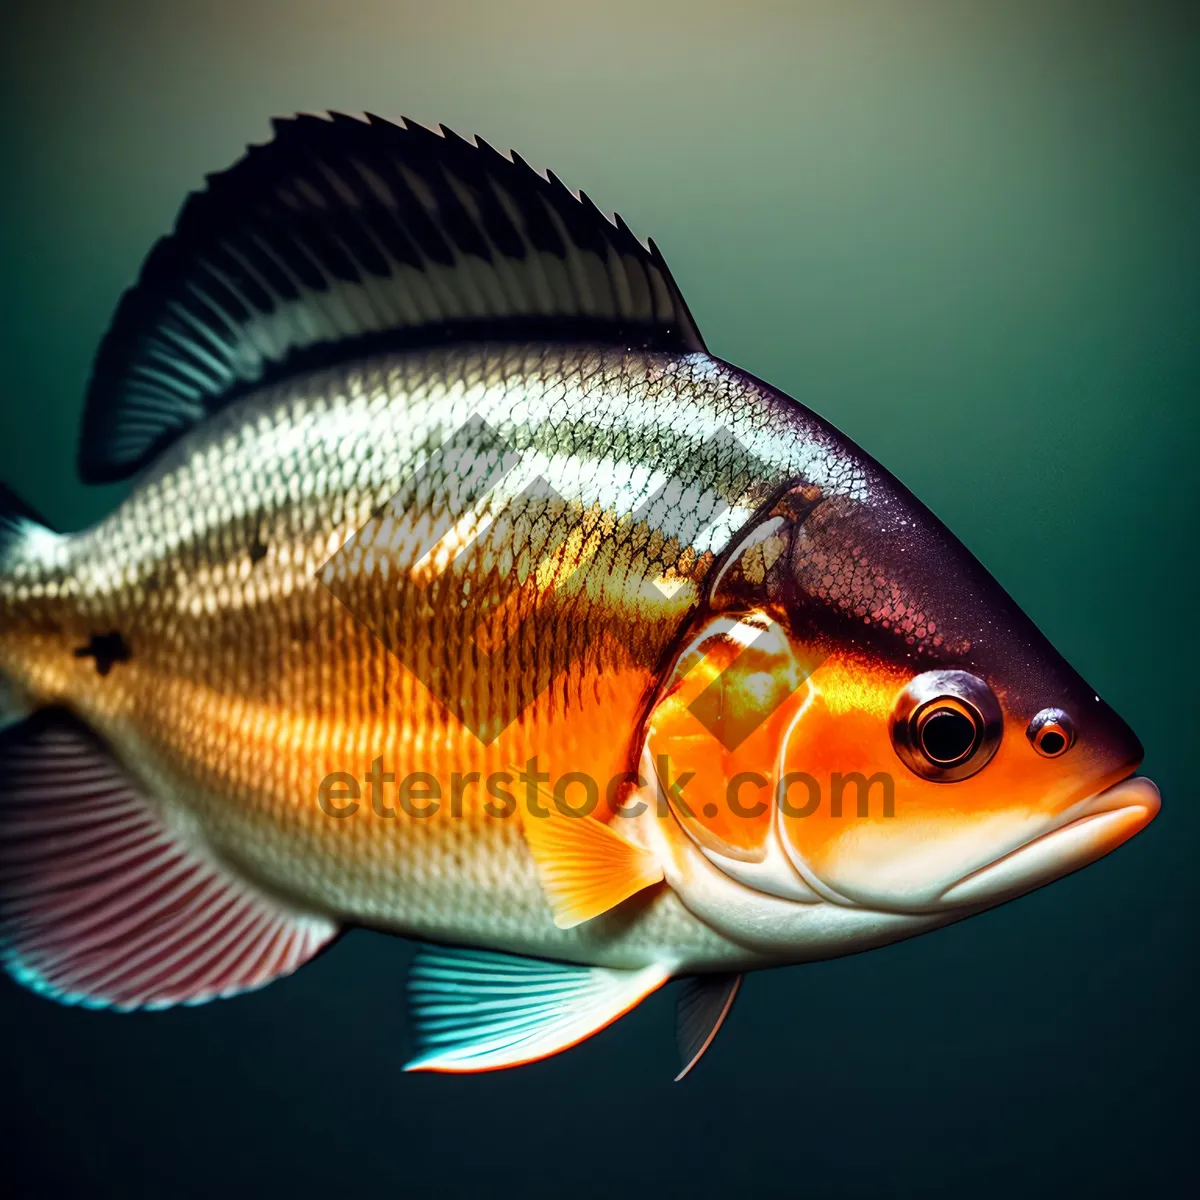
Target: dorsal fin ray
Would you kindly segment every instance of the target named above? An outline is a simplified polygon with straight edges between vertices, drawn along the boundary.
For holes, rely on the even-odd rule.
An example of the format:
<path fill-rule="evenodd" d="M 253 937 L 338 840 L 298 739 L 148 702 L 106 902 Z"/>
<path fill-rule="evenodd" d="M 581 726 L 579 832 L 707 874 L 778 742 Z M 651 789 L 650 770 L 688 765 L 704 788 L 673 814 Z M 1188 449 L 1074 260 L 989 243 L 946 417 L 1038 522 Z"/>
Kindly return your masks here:
<path fill-rule="evenodd" d="M 333 114 L 276 120 L 274 140 L 256 147 L 185 203 L 173 234 L 159 242 L 147 259 L 138 282 L 124 297 L 95 363 L 83 425 L 78 467 L 86 482 L 108 482 L 130 476 L 189 428 L 247 391 L 286 374 L 382 349 L 414 348 L 456 341 L 589 341 L 681 353 L 704 350 L 703 341 L 655 244 L 641 244 L 622 221 L 605 217 L 587 197 L 487 145 L 415 124 Z"/>

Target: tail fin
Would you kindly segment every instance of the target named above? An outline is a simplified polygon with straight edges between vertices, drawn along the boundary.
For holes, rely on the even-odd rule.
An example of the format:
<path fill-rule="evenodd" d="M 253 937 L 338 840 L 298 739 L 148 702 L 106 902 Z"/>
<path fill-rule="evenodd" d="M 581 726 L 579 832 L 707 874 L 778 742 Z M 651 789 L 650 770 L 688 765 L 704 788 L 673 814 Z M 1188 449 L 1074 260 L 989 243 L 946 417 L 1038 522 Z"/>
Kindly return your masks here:
<path fill-rule="evenodd" d="M 242 878 L 217 858 L 188 827 L 175 828 L 94 733 L 66 711 L 48 707 L 0 740 L 0 964 L 17 982 L 63 1003 L 122 1010 L 193 1004 L 254 989 L 295 970 L 336 937 L 340 926 L 328 915 L 306 911 Z"/>
<path fill-rule="evenodd" d="M 0 572 L 5 572 L 13 560 L 19 557 L 28 540 L 40 534 L 55 536 L 48 523 L 18 497 L 10 488 L 0 482 Z"/>
<path fill-rule="evenodd" d="M 0 734 L 24 720 L 32 711 L 32 706 L 27 699 L 4 675 L 0 673 Z"/>
<path fill-rule="evenodd" d="M 11 600 L 6 586 L 8 578 L 21 562 L 40 557 L 39 538 L 49 542 L 60 537 L 50 529 L 48 524 L 6 486 L 0 482 L 0 636 L 11 614 Z M 29 715 L 30 707 L 18 688 L 14 687 L 0 669 L 0 732 Z"/>

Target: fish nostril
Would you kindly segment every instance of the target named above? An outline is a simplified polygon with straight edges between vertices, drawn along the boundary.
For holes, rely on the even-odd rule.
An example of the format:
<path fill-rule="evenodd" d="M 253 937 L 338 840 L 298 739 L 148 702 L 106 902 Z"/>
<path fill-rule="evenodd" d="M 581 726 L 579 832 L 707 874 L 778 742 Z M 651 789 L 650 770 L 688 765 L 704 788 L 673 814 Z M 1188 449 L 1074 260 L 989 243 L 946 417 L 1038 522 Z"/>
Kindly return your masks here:
<path fill-rule="evenodd" d="M 1055 758 L 1069 750 L 1074 743 L 1076 738 L 1074 722 L 1063 709 L 1051 707 L 1043 709 L 1036 714 L 1027 727 L 1026 735 L 1031 744 L 1038 753 L 1048 758 Z"/>

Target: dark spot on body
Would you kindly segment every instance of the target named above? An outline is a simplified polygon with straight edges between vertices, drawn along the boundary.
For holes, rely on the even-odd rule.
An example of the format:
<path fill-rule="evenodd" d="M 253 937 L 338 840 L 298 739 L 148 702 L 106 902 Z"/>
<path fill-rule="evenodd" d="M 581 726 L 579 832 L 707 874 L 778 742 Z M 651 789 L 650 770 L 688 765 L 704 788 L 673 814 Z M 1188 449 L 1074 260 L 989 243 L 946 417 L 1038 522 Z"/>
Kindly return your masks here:
<path fill-rule="evenodd" d="M 86 645 L 75 649 L 74 654 L 77 658 L 94 658 L 97 673 L 102 676 L 107 675 L 115 663 L 128 661 L 131 657 L 131 650 L 118 630 L 102 634 L 93 634 Z"/>
<path fill-rule="evenodd" d="M 257 564 L 261 559 L 265 557 L 268 551 L 268 547 L 259 538 L 255 538 L 251 543 L 248 549 L 249 557 L 252 564 Z"/>

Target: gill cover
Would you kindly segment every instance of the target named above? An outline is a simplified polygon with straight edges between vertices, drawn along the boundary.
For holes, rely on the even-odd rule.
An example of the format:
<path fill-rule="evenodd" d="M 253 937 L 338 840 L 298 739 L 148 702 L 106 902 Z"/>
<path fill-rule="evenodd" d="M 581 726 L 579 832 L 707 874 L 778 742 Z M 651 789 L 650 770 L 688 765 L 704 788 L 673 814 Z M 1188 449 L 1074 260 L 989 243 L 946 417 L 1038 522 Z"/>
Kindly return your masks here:
<path fill-rule="evenodd" d="M 821 649 L 798 638 L 792 626 L 792 556 L 800 526 L 822 499 L 817 488 L 791 484 L 764 506 L 713 569 L 703 603 L 672 662 L 646 721 L 645 748 L 673 815 L 706 856 L 728 874 L 764 892 L 806 903 L 818 898 L 781 856 L 776 829 L 779 748 L 810 697 L 809 679 L 820 660 Z"/>

